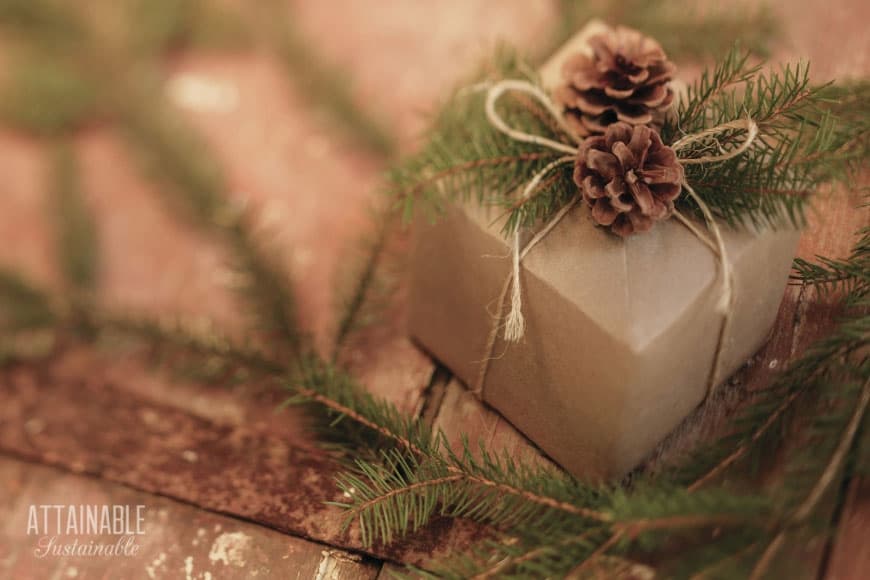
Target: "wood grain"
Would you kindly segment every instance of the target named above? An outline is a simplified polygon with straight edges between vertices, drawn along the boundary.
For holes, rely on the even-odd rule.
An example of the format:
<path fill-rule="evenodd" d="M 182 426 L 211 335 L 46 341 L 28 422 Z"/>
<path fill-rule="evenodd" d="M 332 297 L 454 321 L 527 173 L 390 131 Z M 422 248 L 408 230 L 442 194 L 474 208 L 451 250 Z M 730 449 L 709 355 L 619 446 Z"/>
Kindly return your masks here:
<path fill-rule="evenodd" d="M 380 564 L 376 561 L 322 544 L 287 535 L 259 525 L 205 511 L 196 507 L 106 481 L 20 461 L 4 456 L 0 458 L 0 481 L 7 492 L 0 502 L 0 577 L 18 580 L 36 580 L 48 578 L 73 578 L 84 580 L 107 578 L 108 569 L 112 578 L 140 578 L 154 580 L 183 578 L 189 580 L 261 578 L 293 578 L 374 579 L 379 574 Z M 43 535 L 27 535 L 28 512 L 30 507 L 44 504 L 144 506 L 142 535 L 135 535 L 136 553 L 128 556 L 103 557 L 77 557 L 33 556 Z M 93 541 L 113 544 L 115 537 L 81 535 L 73 536 L 58 535 L 59 543 L 69 543 L 76 539 L 83 544 Z"/>
<path fill-rule="evenodd" d="M 20 458 L 94 476 L 151 493 L 171 497 L 209 510 L 253 521 L 282 532 L 313 539 L 338 547 L 367 552 L 384 559 L 421 565 L 481 536 L 483 531 L 465 523 L 442 520 L 404 541 L 388 546 L 362 547 L 356 527 L 344 530 L 344 513 L 324 502 L 344 499 L 332 480 L 338 466 L 322 452 L 300 441 L 241 426 L 221 425 L 168 406 L 157 404 L 105 383 L 95 382 L 49 380 L 29 367 L 8 368 L 0 376 L 0 452 Z"/>

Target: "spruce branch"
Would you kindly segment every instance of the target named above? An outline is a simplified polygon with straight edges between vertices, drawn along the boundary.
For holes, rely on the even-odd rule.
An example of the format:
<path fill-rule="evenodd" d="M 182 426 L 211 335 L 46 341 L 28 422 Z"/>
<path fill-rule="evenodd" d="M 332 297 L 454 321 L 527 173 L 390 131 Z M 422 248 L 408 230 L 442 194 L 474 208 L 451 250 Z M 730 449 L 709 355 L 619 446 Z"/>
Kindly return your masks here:
<path fill-rule="evenodd" d="M 704 72 L 692 86 L 660 131 L 664 142 L 671 144 L 683 136 L 700 134 L 714 127 L 750 117 L 759 130 L 749 149 L 728 161 L 686 164 L 686 179 L 719 218 L 736 227 L 803 225 L 808 199 L 822 183 L 846 178 L 866 148 L 866 125 L 853 120 L 834 97 L 847 100 L 850 94 L 863 94 L 863 88 L 837 93 L 830 85 L 812 86 L 807 64 L 799 63 L 768 72 L 750 62 L 749 55 L 734 47 L 714 68 Z M 455 202 L 494 206 L 506 212 L 505 233 L 546 222 L 577 194 L 571 168 L 566 165 L 550 174 L 528 199 L 517 200 L 517 190 L 559 155 L 553 151 L 508 137 L 491 125 L 484 111 L 483 84 L 460 90 L 435 119 L 427 147 L 392 173 L 393 189 L 407 219 L 418 204 L 438 209 Z M 499 105 L 499 114 L 512 128 L 552 140 L 567 140 L 558 127 L 529 99 L 508 94 Z M 746 129 L 733 128 L 707 135 L 679 151 L 682 159 L 700 158 L 732 151 L 747 139 Z M 502 52 L 495 57 L 489 79 L 519 78 L 537 82 L 517 55 Z M 699 211 L 692 199 L 680 198 L 678 206 L 690 213 Z"/>
<path fill-rule="evenodd" d="M 77 159 L 70 143 L 62 140 L 54 149 L 50 177 L 55 230 L 55 245 L 60 267 L 63 277 L 67 301 L 74 318 L 78 318 L 79 326 L 82 322 L 83 313 L 90 308 L 96 291 L 99 268 L 98 243 L 95 219 L 84 198 L 81 182 L 78 173 Z"/>
<path fill-rule="evenodd" d="M 751 435 L 746 441 L 742 443 L 733 451 L 713 467 L 690 484 L 687 488 L 690 492 L 695 491 L 717 478 L 745 455 L 762 437 L 766 435 L 787 411 L 791 409 L 802 392 L 796 391 L 789 394 L 787 398 L 783 401 Z"/>
<path fill-rule="evenodd" d="M 119 114 L 133 150 L 143 159 L 154 178 L 169 186 L 175 195 L 169 198 L 170 207 L 177 207 L 179 200 L 194 221 L 223 239 L 232 253 L 235 266 L 244 273 L 247 281 L 241 289 L 257 317 L 260 328 L 282 345 L 284 350 L 294 356 L 299 356 L 300 334 L 296 317 L 293 294 L 288 276 L 279 265 L 273 255 L 266 252 L 253 233 L 252 215 L 230 202 L 226 193 L 226 185 L 215 160 L 208 155 L 208 149 L 194 133 L 164 107 L 149 101 L 140 94 L 133 94 Z"/>
<path fill-rule="evenodd" d="M 799 258 L 794 261 L 793 271 L 791 278 L 792 282 L 806 285 L 816 289 L 821 295 L 826 296 L 836 292 L 859 297 L 866 296 L 870 291 L 870 227 L 865 227 L 859 230 L 859 239 L 847 257 L 843 259 L 832 259 L 817 255 L 815 263 Z"/>
<path fill-rule="evenodd" d="M 337 361 L 343 348 L 354 332 L 364 327 L 369 320 L 373 319 L 384 310 L 384 306 L 394 294 L 395 284 L 385 283 L 383 271 L 389 258 L 390 244 L 396 233 L 396 227 L 399 217 L 394 210 L 388 208 L 378 211 L 375 215 L 375 231 L 372 237 L 362 242 L 363 261 L 353 273 L 350 291 L 338 296 L 339 307 L 338 320 L 332 347 L 332 361 Z M 343 263 L 343 268 L 353 267 Z"/>
<path fill-rule="evenodd" d="M 747 6 L 743 2 L 738 10 L 732 4 L 715 7 L 705 5 L 704 10 L 680 0 L 626 0 L 616 3 L 596 3 L 585 0 L 560 0 L 557 4 L 560 15 L 552 43 L 541 52 L 541 56 L 549 56 L 567 41 L 586 23 L 593 18 L 599 18 L 613 25 L 623 25 L 638 29 L 650 36 L 659 40 L 668 54 L 694 59 L 705 56 L 718 56 L 727 50 L 738 39 L 754 55 L 767 56 L 779 36 L 779 26 L 774 14 L 766 4 Z"/>
<path fill-rule="evenodd" d="M 868 406 L 870 402 L 870 377 L 863 384 L 852 416 L 838 442 L 836 449 L 829 459 L 824 469 L 802 503 L 798 506 L 785 523 L 785 529 L 781 530 L 767 547 L 752 572 L 750 579 L 755 580 L 765 577 L 769 570 L 773 561 L 785 544 L 788 529 L 804 524 L 816 508 L 822 497 L 828 490 L 838 474 L 842 469 Z"/>
<path fill-rule="evenodd" d="M 353 139 L 381 157 L 390 158 L 395 155 L 398 145 L 390 127 L 381 119 L 370 111 L 364 110 L 352 89 L 352 73 L 326 61 L 317 51 L 311 39 L 307 38 L 298 27 L 293 16 L 281 2 L 270 1 L 259 13 L 258 29 L 262 31 L 268 47 L 276 54 L 287 73 L 287 78 L 300 89 L 313 106 L 324 111 L 334 120 L 337 127 Z"/>
<path fill-rule="evenodd" d="M 564 549 L 573 544 L 588 542 L 592 533 L 590 529 L 581 534 L 565 538 L 551 545 L 547 544 L 522 551 L 511 550 L 513 553 L 500 559 L 488 553 L 489 559 L 494 561 L 493 565 L 488 565 L 477 571 L 470 577 L 474 580 L 486 580 L 496 577 L 500 577 L 512 570 L 522 569 L 523 565 L 543 557 L 558 549 Z"/>
<path fill-rule="evenodd" d="M 599 558 L 603 556 L 622 539 L 625 533 L 624 531 L 616 531 L 604 542 L 587 558 L 581 561 L 567 573 L 566 578 L 576 579 L 582 577 L 581 574 L 586 569 L 592 566 Z"/>
<path fill-rule="evenodd" d="M 288 366 L 271 358 L 261 349 L 251 344 L 239 344 L 221 333 L 212 322 L 202 319 L 192 320 L 181 317 L 164 316 L 157 318 L 148 315 L 131 312 L 93 310 L 88 313 L 88 321 L 96 330 L 122 333 L 141 340 L 155 346 L 168 346 L 188 352 L 217 357 L 231 364 L 240 366 L 248 370 L 271 375 L 281 375 L 288 372 Z"/>
<path fill-rule="evenodd" d="M 57 322 L 58 317 L 47 294 L 14 271 L 0 267 L 0 329 L 10 332 L 50 328 Z"/>

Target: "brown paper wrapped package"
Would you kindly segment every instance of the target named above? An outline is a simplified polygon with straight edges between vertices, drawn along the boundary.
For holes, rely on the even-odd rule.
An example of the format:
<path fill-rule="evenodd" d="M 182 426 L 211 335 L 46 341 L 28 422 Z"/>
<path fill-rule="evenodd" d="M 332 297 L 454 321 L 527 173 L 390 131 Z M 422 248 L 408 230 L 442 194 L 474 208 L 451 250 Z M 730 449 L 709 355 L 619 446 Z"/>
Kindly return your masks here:
<path fill-rule="evenodd" d="M 593 225 L 587 206 L 578 204 L 523 260 L 522 273 L 526 333 L 520 343 L 505 343 L 499 333 L 482 389 L 482 397 L 568 471 L 583 478 L 606 479 L 622 475 L 638 463 L 705 398 L 723 316 L 714 309 L 722 291 L 715 254 L 675 219 L 657 223 L 651 231 L 622 240 Z M 475 387 L 484 359 L 500 292 L 510 271 L 510 245 L 495 214 L 474 205 L 450 208 L 436 223 L 418 223 L 412 276 L 410 333 L 469 386 Z M 731 374 L 765 342 L 780 303 L 799 235 L 796 230 L 722 231 L 734 275 L 734 302 L 730 329 L 723 340 L 718 383 Z M 548 89 L 558 82 L 561 59 L 581 47 L 600 25 L 590 24 L 543 67 L 541 76 Z"/>

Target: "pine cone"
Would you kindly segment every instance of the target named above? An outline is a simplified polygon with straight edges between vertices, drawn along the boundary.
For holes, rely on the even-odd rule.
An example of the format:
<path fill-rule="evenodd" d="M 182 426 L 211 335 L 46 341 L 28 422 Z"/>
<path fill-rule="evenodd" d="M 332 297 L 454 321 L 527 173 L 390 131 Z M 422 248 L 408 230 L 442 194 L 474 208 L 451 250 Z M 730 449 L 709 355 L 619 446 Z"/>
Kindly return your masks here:
<path fill-rule="evenodd" d="M 576 54 L 564 62 L 562 69 L 564 84 L 555 91 L 554 98 L 564 108 L 566 120 L 582 136 L 603 133 L 607 125 L 619 121 L 637 125 L 649 124 L 672 103 L 674 95 L 668 84 L 677 68 L 667 58 L 661 46 L 654 40 L 632 29 L 618 27 L 610 32 L 597 35 L 588 40 L 593 52 L 591 57 L 581 53 Z"/>
<path fill-rule="evenodd" d="M 586 138 L 581 145 L 575 165 L 574 180 L 581 190 L 584 199 L 592 208 L 591 214 L 596 223 L 623 237 L 650 229 L 655 221 L 670 217 L 674 208 L 674 200 L 680 195 L 684 172 L 673 149 L 663 144 L 658 133 L 646 126 L 632 126 L 620 121 L 607 127 L 605 134 Z"/>

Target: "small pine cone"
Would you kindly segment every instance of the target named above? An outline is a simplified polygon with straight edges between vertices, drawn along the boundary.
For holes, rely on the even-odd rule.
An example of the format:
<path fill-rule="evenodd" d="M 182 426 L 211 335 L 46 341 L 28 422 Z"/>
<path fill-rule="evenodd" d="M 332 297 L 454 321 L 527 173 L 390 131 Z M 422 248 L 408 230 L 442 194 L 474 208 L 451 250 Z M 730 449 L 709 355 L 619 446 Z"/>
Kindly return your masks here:
<path fill-rule="evenodd" d="M 672 102 L 675 95 L 669 85 L 676 68 L 667 58 L 658 42 L 632 29 L 618 27 L 613 30 L 592 37 L 589 41 L 593 53 L 591 57 L 579 52 L 566 60 L 562 68 L 564 84 L 555 91 L 554 98 L 563 108 L 567 122 L 582 136 L 603 133 L 607 125 L 620 121 L 636 125 L 650 124 L 658 119 Z"/>
<path fill-rule="evenodd" d="M 575 164 L 574 179 L 587 203 L 591 206 L 591 215 L 596 223 L 623 237 L 650 229 L 655 221 L 670 217 L 674 209 L 674 200 L 680 195 L 684 172 L 673 149 L 663 144 L 658 133 L 646 126 L 633 126 L 619 121 L 607 127 L 605 134 L 586 138 L 581 145 Z"/>

